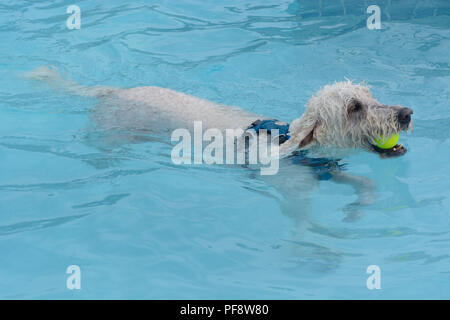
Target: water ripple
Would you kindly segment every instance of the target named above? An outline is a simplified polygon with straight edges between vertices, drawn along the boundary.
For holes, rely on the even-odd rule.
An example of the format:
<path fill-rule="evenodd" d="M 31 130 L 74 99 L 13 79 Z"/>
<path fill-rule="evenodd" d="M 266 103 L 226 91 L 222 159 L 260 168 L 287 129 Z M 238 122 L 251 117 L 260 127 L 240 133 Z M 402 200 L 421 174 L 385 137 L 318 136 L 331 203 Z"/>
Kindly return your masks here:
<path fill-rule="evenodd" d="M 50 219 L 45 219 L 30 221 L 26 221 L 9 225 L 0 226 L 0 236 L 4 236 L 19 233 L 32 231 L 54 227 L 71 222 L 75 220 L 79 219 L 88 215 L 89 214 L 83 214 L 79 215 L 75 215 Z"/>
<path fill-rule="evenodd" d="M 110 181 L 116 178 L 120 177 L 136 175 L 140 175 L 159 170 L 161 168 L 147 168 L 149 169 L 129 170 L 113 170 L 106 173 L 91 176 L 86 178 L 76 179 L 68 181 L 62 182 L 45 183 L 27 184 L 18 184 L 0 185 L 0 191 L 32 191 L 55 190 L 65 190 L 79 188 L 88 185 L 103 181 Z"/>

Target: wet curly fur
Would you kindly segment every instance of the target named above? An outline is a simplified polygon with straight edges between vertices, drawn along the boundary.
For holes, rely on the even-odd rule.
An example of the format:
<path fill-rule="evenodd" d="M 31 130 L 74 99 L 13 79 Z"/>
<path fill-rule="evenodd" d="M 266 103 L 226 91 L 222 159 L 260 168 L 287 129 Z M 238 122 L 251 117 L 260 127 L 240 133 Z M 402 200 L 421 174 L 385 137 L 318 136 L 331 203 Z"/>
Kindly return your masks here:
<path fill-rule="evenodd" d="M 311 141 L 304 147 L 318 151 L 319 146 L 322 154 L 331 152 L 335 154 L 337 149 L 343 149 L 350 153 L 352 149 L 360 149 L 372 151 L 372 142 L 381 136 L 385 139 L 393 134 L 412 129 L 412 121 L 405 125 L 398 122 L 398 111 L 404 108 L 400 106 L 387 106 L 377 101 L 372 95 L 368 87 L 362 84 L 353 84 L 350 80 L 325 86 L 314 96 L 309 100 L 306 110 L 302 116 L 291 123 L 290 132 L 293 138 L 283 148 L 282 154 L 286 154 L 297 148 L 308 135 L 312 134 Z"/>

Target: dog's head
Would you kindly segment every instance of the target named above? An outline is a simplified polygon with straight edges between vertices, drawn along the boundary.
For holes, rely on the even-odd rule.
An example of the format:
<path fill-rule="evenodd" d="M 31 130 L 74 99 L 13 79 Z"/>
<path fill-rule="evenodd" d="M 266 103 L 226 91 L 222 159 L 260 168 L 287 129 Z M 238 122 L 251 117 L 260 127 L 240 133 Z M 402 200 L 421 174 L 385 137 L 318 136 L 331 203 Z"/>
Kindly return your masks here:
<path fill-rule="evenodd" d="M 290 139 L 282 145 L 280 151 L 282 155 L 299 149 L 310 148 L 314 150 L 322 150 L 320 154 L 333 157 L 337 150 L 361 149 L 378 154 L 383 157 L 393 157 L 405 154 L 407 150 L 401 145 L 396 145 L 389 149 L 382 149 L 376 146 L 375 140 L 381 137 L 389 137 L 402 131 L 408 131 L 412 129 L 411 115 L 413 111 L 407 107 L 385 105 L 374 99 L 368 87 L 363 85 L 356 85 L 349 82 L 339 82 L 332 85 L 326 86 L 310 99 L 305 112 L 302 117 L 293 121 L 289 128 Z"/>

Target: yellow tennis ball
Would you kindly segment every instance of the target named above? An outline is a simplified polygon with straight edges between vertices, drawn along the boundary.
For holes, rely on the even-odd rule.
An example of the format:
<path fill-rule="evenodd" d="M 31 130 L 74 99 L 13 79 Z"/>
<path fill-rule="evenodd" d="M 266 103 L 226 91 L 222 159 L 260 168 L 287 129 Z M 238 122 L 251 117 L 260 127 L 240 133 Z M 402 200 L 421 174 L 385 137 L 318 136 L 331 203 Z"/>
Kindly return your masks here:
<path fill-rule="evenodd" d="M 375 139 L 376 146 L 382 149 L 390 149 L 394 147 L 397 143 L 399 140 L 399 134 L 393 134 L 392 136 L 385 141 L 382 140 L 384 140 L 382 135 L 381 134 L 379 139 Z"/>

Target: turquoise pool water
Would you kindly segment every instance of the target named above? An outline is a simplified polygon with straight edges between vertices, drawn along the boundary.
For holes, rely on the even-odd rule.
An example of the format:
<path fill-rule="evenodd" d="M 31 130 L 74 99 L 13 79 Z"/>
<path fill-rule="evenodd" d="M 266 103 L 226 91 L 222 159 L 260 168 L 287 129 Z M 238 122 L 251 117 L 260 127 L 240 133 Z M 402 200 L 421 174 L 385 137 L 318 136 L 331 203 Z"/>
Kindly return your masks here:
<path fill-rule="evenodd" d="M 133 298 L 337 299 L 450 298 L 450 102 L 450 4 L 446 1 L 296 1 L 252 0 L 202 1 L 192 0 L 160 1 L 1 1 L 0 8 L 0 298 L 50 299 Z M 400 104 L 414 109 L 414 133 L 400 136 L 409 151 L 404 157 L 386 160 L 362 152 L 345 159 L 348 172 L 371 178 L 377 185 L 377 199 L 357 221 L 347 222 L 342 208 L 357 198 L 351 188 L 324 180 L 311 193 L 310 213 L 299 221 L 283 213 L 278 190 L 239 169 L 206 166 L 186 167 L 173 165 L 169 157 L 171 146 L 158 139 L 137 144 L 105 144 L 109 133 L 96 129 L 88 117 L 97 100 L 70 96 L 22 78 L 21 73 L 42 65 L 53 65 L 82 84 L 124 87 L 158 85 L 289 121 L 301 115 L 308 98 L 323 85 L 346 78 L 369 83 L 376 98 L 387 104 Z M 66 8 L 74 3 L 81 8 L 81 30 L 66 29 Z M 382 30 L 368 30 L 366 24 L 368 4 L 380 5 Z M 66 267 L 77 264 L 81 271 L 81 290 L 66 289 Z M 381 270 L 381 290 L 369 290 L 366 285 L 368 265 L 378 265 Z"/>

